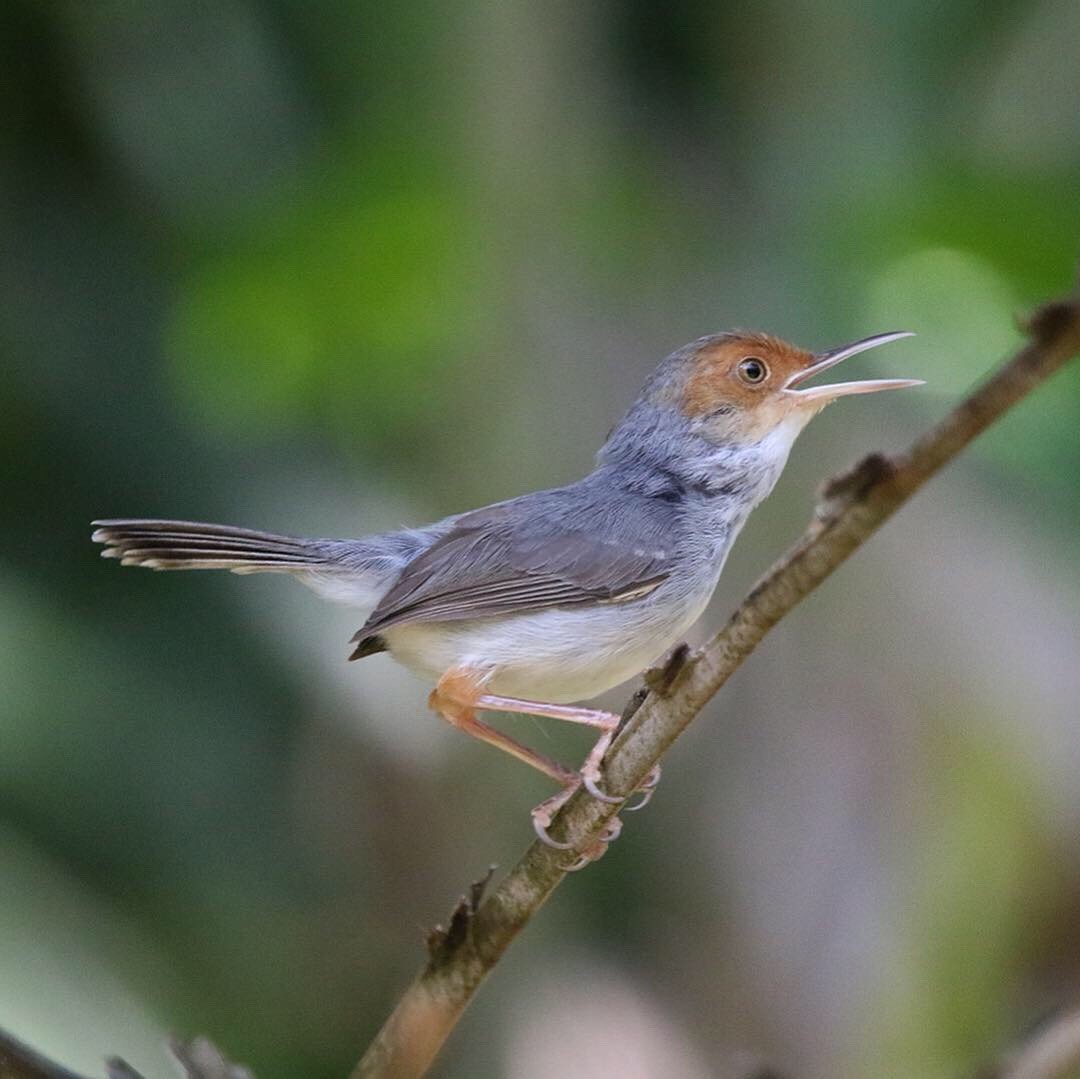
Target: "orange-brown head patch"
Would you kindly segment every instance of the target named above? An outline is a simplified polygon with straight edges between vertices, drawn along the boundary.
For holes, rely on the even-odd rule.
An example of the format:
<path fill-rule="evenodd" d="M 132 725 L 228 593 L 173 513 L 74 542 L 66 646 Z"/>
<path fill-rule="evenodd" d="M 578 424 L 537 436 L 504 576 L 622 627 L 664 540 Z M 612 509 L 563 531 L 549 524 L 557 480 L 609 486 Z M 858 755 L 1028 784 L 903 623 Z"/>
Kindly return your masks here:
<path fill-rule="evenodd" d="M 807 367 L 815 359 L 811 353 L 767 334 L 736 331 L 709 340 L 699 348 L 692 361 L 692 368 L 683 391 L 681 405 L 685 414 L 691 418 L 702 418 L 727 407 L 747 415 L 768 402 L 777 400 L 777 393 L 794 373 Z"/>

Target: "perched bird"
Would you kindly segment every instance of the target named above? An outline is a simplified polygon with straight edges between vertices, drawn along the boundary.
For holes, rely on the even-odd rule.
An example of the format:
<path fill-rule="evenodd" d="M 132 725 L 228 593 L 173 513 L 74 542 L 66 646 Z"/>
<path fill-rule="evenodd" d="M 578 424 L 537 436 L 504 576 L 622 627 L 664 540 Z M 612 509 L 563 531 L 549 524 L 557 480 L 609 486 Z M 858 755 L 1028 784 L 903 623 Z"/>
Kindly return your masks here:
<path fill-rule="evenodd" d="M 456 727 L 527 762 L 556 781 L 562 790 L 532 810 L 537 835 L 552 846 L 565 847 L 546 834 L 552 815 L 582 783 L 599 800 L 621 802 L 601 790 L 601 762 L 618 726 L 618 716 L 578 705 L 641 672 L 680 640 L 703 611 L 717 583 L 727 554 L 750 513 L 773 489 L 799 432 L 824 406 L 841 397 L 922 384 L 912 379 L 890 379 L 807 386 L 809 380 L 851 356 L 910 335 L 905 332 L 883 333 L 816 355 L 766 334 L 738 331 L 702 337 L 664 359 L 598 453 L 596 469 L 575 483 L 514 498 L 417 528 L 352 539 L 306 539 L 223 525 L 167 520 L 122 519 L 94 521 L 93 539 L 106 545 L 102 556 L 159 570 L 198 569 L 290 573 L 323 596 L 362 609 L 368 618 L 354 638 L 352 660 L 384 651 L 435 686 L 428 705 Z M 595 727 L 601 735 L 578 772 L 558 764 L 477 719 L 480 711 L 503 711 L 550 717 Z M 617 817 L 606 837 L 586 856 L 597 856 L 618 831 Z M 642 789 L 646 801 L 659 774 Z"/>

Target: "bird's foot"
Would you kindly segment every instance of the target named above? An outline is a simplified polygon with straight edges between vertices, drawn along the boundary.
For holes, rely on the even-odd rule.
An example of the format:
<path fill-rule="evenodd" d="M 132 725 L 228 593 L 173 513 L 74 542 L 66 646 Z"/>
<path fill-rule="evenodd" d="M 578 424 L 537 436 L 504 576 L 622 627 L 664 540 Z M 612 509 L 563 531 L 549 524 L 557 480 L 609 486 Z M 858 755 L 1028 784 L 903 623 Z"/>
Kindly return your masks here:
<path fill-rule="evenodd" d="M 582 779 L 578 777 L 556 794 L 536 806 L 532 811 L 533 828 L 538 838 L 544 844 L 557 850 L 572 850 L 575 844 L 554 839 L 547 831 L 555 815 L 582 785 Z M 619 836 L 622 828 L 622 821 L 616 817 L 609 821 L 597 838 L 580 852 L 574 862 L 562 868 L 569 872 L 578 870 L 603 856 L 609 844 Z"/>
<path fill-rule="evenodd" d="M 614 817 L 595 841 L 579 853 L 578 857 L 571 863 L 562 867 L 567 872 L 575 872 L 602 857 L 607 850 L 609 844 L 619 837 L 622 829 L 622 822 L 618 817 Z"/>
<path fill-rule="evenodd" d="M 633 812 L 644 808 L 651 800 L 661 777 L 661 764 L 656 764 L 650 771 L 642 785 L 633 792 L 641 797 L 634 805 L 627 804 L 623 809 Z"/>
<path fill-rule="evenodd" d="M 561 850 L 569 850 L 573 848 L 573 843 L 558 841 L 551 837 L 548 830 L 556 813 L 561 809 L 580 786 L 580 780 L 574 780 L 554 795 L 535 806 L 531 812 L 534 830 L 539 840 L 544 844 L 554 849 Z"/>
<path fill-rule="evenodd" d="M 609 795 L 600 788 L 602 760 L 615 736 L 615 731 L 607 731 L 599 738 L 583 764 L 581 770 L 582 781 L 585 787 L 594 798 L 607 804 L 619 804 L 625 802 L 627 798 Z M 661 774 L 660 764 L 656 764 L 650 771 L 642 784 L 631 793 L 641 795 L 640 799 L 632 806 L 627 805 L 623 807 L 633 811 L 644 808 L 651 799 L 659 782 Z"/>
<path fill-rule="evenodd" d="M 616 804 L 625 800 L 608 795 L 598 789 L 599 767 L 586 773 L 584 768 L 581 775 L 558 792 L 535 807 L 531 814 L 535 833 L 542 843 L 557 850 L 572 850 L 574 844 L 554 839 L 548 830 L 555 816 L 578 789 L 584 786 L 592 796 L 607 804 Z M 580 852 L 574 862 L 563 868 L 568 872 L 576 871 L 603 856 L 609 845 L 620 835 L 623 824 L 618 816 L 611 819 L 595 841 Z M 660 777 L 660 766 L 656 765 L 649 773 L 644 783 L 634 793 L 642 796 L 635 805 L 624 807 L 632 811 L 643 808 L 652 797 Z"/>
<path fill-rule="evenodd" d="M 631 794 L 641 796 L 633 805 L 625 804 L 623 810 L 634 812 L 644 808 L 651 800 L 661 777 L 661 769 L 658 763 L 649 773 L 642 785 L 635 789 Z M 585 787 L 594 798 L 607 804 L 618 804 L 626 800 L 621 797 L 609 795 L 599 788 L 599 770 L 583 773 L 583 783 Z"/>
<path fill-rule="evenodd" d="M 603 732 L 586 758 L 581 768 L 581 774 L 583 785 L 594 798 L 606 804 L 620 804 L 625 799 L 612 796 L 602 791 L 599 786 L 603 759 L 615 736 L 615 729 Z"/>

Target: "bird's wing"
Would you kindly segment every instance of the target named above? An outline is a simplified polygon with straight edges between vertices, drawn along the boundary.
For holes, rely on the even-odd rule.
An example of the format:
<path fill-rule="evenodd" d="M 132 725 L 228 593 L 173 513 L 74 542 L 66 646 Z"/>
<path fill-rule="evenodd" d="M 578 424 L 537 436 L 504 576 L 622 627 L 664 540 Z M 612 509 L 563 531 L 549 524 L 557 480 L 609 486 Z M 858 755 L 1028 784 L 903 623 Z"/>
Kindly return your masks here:
<path fill-rule="evenodd" d="M 407 565 L 354 640 L 366 641 L 392 626 L 410 622 L 470 619 L 564 605 L 628 601 L 648 593 L 669 574 L 671 555 L 663 518 L 636 507 L 633 500 L 598 506 L 551 499 L 547 492 L 478 510 L 458 518 L 451 530 Z"/>

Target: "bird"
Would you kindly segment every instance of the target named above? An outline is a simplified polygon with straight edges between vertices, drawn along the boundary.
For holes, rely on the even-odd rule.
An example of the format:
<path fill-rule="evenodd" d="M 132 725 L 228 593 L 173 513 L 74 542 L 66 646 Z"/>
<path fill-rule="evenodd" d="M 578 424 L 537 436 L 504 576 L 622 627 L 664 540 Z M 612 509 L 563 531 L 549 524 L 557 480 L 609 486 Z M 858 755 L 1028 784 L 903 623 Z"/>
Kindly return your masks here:
<path fill-rule="evenodd" d="M 906 331 L 880 333 L 817 354 L 763 332 L 732 330 L 700 337 L 664 358 L 599 450 L 593 471 L 571 484 L 526 494 L 418 527 L 348 539 L 305 538 L 233 526 L 168 519 L 105 519 L 92 522 L 92 540 L 105 545 L 101 556 L 156 570 L 223 569 L 238 573 L 288 573 L 325 598 L 357 608 L 366 620 L 352 639 L 352 660 L 384 652 L 434 686 L 428 706 L 451 724 L 544 773 L 559 789 L 532 810 L 533 828 L 542 842 L 562 850 L 572 846 L 548 834 L 555 812 L 582 786 L 596 799 L 636 809 L 603 789 L 602 763 L 621 721 L 617 715 L 581 704 L 644 671 L 678 643 L 702 614 L 718 582 L 729 551 L 751 512 L 773 490 L 799 433 L 825 406 L 844 397 L 921 385 L 921 380 L 894 378 L 807 385 L 816 376 L 857 354 L 913 335 Z M 598 738 L 578 770 L 553 761 L 478 718 L 477 712 L 513 712 L 562 720 L 596 729 Z M 599 857 L 622 826 L 616 814 L 604 833 L 580 854 L 572 869 Z M 641 805 L 650 798 L 660 776 L 657 767 L 640 788 Z"/>

